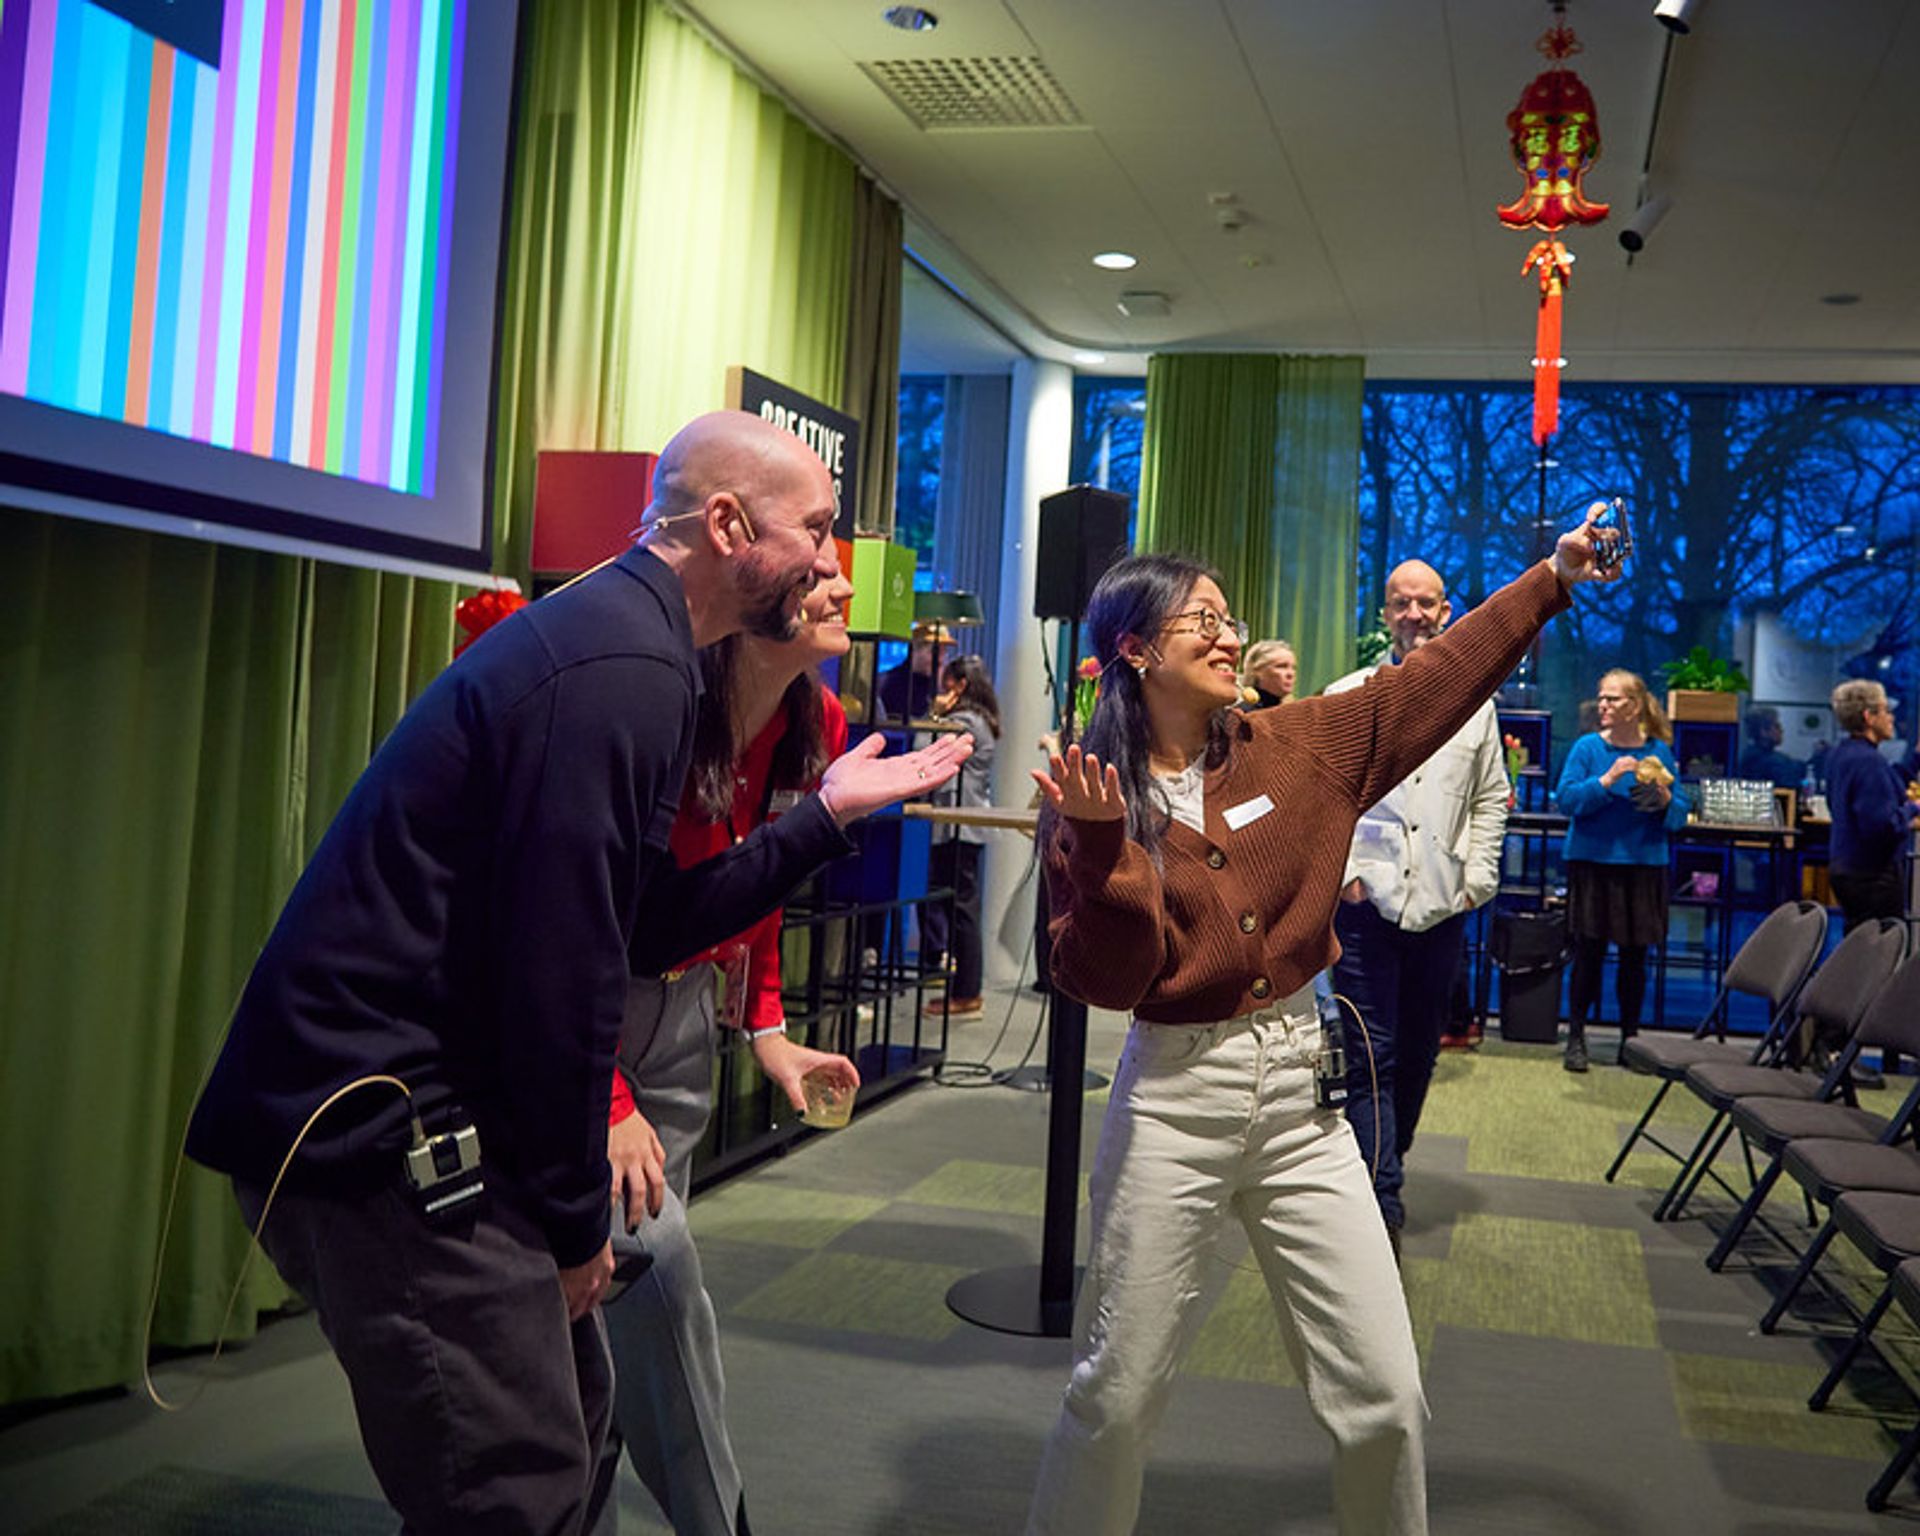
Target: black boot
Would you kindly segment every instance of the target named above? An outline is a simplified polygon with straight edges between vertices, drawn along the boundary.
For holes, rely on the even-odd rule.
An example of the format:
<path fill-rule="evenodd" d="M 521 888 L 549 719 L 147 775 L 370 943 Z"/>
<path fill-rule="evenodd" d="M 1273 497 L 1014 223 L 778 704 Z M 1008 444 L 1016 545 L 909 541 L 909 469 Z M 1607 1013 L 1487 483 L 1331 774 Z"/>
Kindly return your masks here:
<path fill-rule="evenodd" d="M 1589 1060 L 1582 1022 L 1576 1021 L 1570 1027 L 1563 1062 L 1566 1071 L 1574 1073 L 1586 1073 L 1589 1069 Z"/>

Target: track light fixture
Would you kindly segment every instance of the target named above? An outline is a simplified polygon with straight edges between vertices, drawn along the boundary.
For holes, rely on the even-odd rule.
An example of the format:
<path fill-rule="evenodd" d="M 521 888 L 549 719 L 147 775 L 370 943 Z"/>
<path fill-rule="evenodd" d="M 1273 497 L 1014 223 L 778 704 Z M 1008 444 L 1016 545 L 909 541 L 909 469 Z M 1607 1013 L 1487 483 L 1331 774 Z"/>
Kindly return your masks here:
<path fill-rule="evenodd" d="M 1694 18 L 1701 6 L 1702 0 L 1657 0 L 1653 13 L 1655 18 L 1675 34 L 1685 35 L 1690 32 Z"/>
<path fill-rule="evenodd" d="M 1618 238 L 1622 247 L 1630 253 L 1637 253 L 1642 250 L 1648 238 L 1670 209 L 1673 200 L 1665 195 L 1658 195 L 1648 199 L 1639 206 L 1632 219 L 1620 232 Z"/>

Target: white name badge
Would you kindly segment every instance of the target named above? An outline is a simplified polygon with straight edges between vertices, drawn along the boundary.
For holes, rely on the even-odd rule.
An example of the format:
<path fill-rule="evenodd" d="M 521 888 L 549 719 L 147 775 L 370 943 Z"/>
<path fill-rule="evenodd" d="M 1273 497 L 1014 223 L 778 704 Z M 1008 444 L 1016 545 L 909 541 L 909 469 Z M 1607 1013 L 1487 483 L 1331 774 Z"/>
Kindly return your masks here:
<path fill-rule="evenodd" d="M 1224 810 L 1221 816 L 1229 830 L 1237 831 L 1253 821 L 1273 811 L 1275 807 L 1268 795 L 1262 794 L 1255 798 Z"/>

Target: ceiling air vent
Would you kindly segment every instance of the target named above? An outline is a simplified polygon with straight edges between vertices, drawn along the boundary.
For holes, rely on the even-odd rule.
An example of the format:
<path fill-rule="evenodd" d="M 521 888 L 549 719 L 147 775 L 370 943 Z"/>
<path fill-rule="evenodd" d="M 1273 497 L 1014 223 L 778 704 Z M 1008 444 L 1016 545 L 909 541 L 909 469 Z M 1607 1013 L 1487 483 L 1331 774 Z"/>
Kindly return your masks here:
<path fill-rule="evenodd" d="M 922 130 L 938 130 L 1075 127 L 1082 124 L 1081 114 L 1040 57 L 1011 56 L 1005 57 L 882 60 L 862 63 L 861 68 Z"/>

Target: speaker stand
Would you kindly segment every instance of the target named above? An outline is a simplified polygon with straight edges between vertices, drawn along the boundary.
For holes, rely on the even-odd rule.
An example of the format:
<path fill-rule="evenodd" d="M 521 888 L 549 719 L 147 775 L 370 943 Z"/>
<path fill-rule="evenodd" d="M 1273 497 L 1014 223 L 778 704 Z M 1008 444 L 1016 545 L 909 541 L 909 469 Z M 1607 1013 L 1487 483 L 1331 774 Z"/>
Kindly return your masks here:
<path fill-rule="evenodd" d="M 1026 1092 L 1048 1092 L 1052 1086 L 1055 1054 L 1054 1010 L 1059 1006 L 1059 999 L 1052 999 L 1047 1005 L 1048 1032 L 1046 1058 L 1043 1064 L 1031 1064 L 1014 1068 L 995 1074 L 992 1080 L 996 1085 Z M 1096 1091 L 1107 1086 L 1110 1080 L 1107 1076 L 1089 1067 L 1081 1073 L 1083 1091 Z"/>

